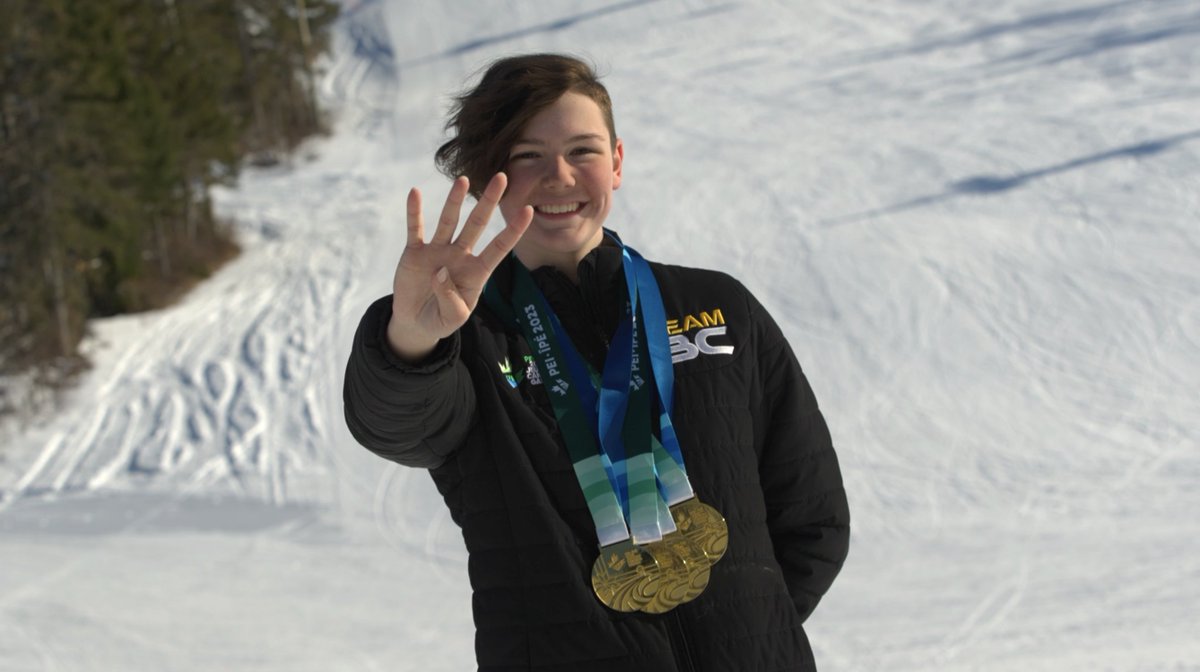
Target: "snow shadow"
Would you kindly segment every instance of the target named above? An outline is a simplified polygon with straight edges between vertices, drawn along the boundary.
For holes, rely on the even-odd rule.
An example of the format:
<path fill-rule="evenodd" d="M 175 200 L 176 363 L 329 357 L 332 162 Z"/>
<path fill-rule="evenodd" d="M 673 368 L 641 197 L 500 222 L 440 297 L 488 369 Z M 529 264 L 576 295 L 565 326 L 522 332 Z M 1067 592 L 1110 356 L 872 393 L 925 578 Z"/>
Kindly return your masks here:
<path fill-rule="evenodd" d="M 1157 140 L 1144 142 L 1114 149 L 1046 167 L 1009 176 L 982 175 L 961 180 L 950 184 L 945 195 L 968 194 L 988 194 L 1006 191 L 1019 187 L 1032 180 L 1110 160 L 1124 158 L 1143 158 L 1158 154 L 1184 142 L 1200 137 L 1200 130 L 1188 133 L 1178 134 Z"/>
<path fill-rule="evenodd" d="M 346 32 L 352 44 L 352 51 L 354 58 L 367 63 L 370 68 L 377 68 L 386 73 L 389 77 L 394 75 L 394 60 L 395 56 L 385 24 L 376 17 L 371 17 L 366 20 L 356 20 L 348 22 L 346 26 Z"/>
<path fill-rule="evenodd" d="M 379 0 L 346 0 L 339 15 L 335 41 L 337 54 L 324 84 L 328 94 L 342 101 L 352 102 L 363 111 L 371 110 L 378 114 L 390 108 L 390 102 L 395 93 L 399 75 L 396 64 L 396 52 L 385 16 L 385 5 Z"/>
<path fill-rule="evenodd" d="M 882 208 L 822 221 L 822 225 L 837 225 L 920 208 L 963 196 L 1000 194 L 1023 186 L 1034 180 L 1112 160 L 1127 158 L 1139 159 L 1154 156 L 1186 142 L 1200 138 L 1200 129 L 1158 139 L 1125 146 L 1028 171 L 1009 175 L 979 175 L 952 182 L 940 193 L 923 196 Z"/>
<path fill-rule="evenodd" d="M 850 59 L 853 63 L 866 64 L 895 58 L 924 55 L 937 51 L 965 47 L 974 43 L 1003 38 L 1011 34 L 1045 30 L 1050 39 L 1044 47 L 1026 50 L 998 59 L 992 63 L 1035 59 L 1039 56 L 1054 54 L 1036 64 L 1049 64 L 1114 48 L 1137 45 L 1200 31 L 1200 13 L 1185 17 L 1165 16 L 1160 23 L 1150 26 L 1104 28 L 1101 24 L 1128 10 L 1146 11 L 1150 9 L 1195 8 L 1194 0 L 1159 0 L 1149 3 L 1144 0 L 1119 0 L 1070 9 L 1043 12 L 962 32 L 939 36 L 906 46 L 867 50 Z M 1073 26 L 1094 30 L 1086 36 L 1072 37 L 1069 32 Z"/>
<path fill-rule="evenodd" d="M 0 513 L 0 534 L 82 536 L 106 536 L 125 533 L 152 534 L 179 532 L 256 533 L 278 528 L 308 526 L 317 521 L 317 509 L 310 505 L 289 504 L 275 505 L 259 500 L 211 495 L 186 497 L 162 493 L 90 493 L 56 499 L 41 498 L 18 500 Z"/>
<path fill-rule="evenodd" d="M 1200 35 L 1200 12 L 1194 12 L 1188 15 L 1165 15 L 1139 25 L 1124 26 L 1097 30 L 1089 35 L 1048 40 L 1041 45 L 1021 50 L 993 60 L 982 67 L 994 75 L 1006 75 L 1023 69 L 1052 66 L 1068 61 L 1096 56 L 1109 51 L 1137 47 L 1168 40 Z"/>
<path fill-rule="evenodd" d="M 401 64 L 402 67 L 424 64 L 446 58 L 458 56 L 507 42 L 544 33 L 562 31 L 576 26 L 581 23 L 611 14 L 634 9 L 660 1 L 661 0 L 629 0 L 622 2 L 579 13 L 559 19 L 503 33 L 485 36 L 456 45 L 438 54 L 418 58 Z"/>

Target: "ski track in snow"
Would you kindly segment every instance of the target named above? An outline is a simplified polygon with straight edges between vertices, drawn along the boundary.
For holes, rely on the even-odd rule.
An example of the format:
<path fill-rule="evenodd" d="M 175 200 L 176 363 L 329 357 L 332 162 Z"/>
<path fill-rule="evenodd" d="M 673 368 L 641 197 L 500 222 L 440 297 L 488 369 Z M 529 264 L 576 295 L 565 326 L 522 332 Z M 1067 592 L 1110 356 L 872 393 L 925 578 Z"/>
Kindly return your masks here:
<path fill-rule="evenodd" d="M 120 334 L 108 335 L 102 325 L 100 337 L 133 341 L 94 394 L 105 401 L 85 406 L 77 418 L 49 440 L 43 452 L 5 496 L 6 500 L 109 488 L 128 489 L 152 483 L 173 488 L 215 488 L 263 498 L 279 504 L 288 501 L 288 471 L 322 467 L 320 426 L 315 421 L 314 400 L 327 396 L 337 374 L 331 353 L 338 350 L 328 316 L 340 314 L 343 299 L 354 280 L 352 240 L 330 242 L 333 248 L 307 249 L 309 239 L 299 230 L 286 239 L 268 240 L 238 263 L 255 263 L 254 272 L 237 274 L 236 287 L 223 275 L 167 315 L 128 318 Z M 298 213 L 314 204 L 296 203 Z"/>
<path fill-rule="evenodd" d="M 486 4 L 347 0 L 320 91 L 338 113 L 335 137 L 313 141 L 287 166 L 244 173 L 239 189 L 218 193 L 219 210 L 236 221 L 244 253 L 170 310 L 100 321 L 89 344 L 96 365 L 58 414 L 4 427 L 0 482 L 0 665 L 4 670 L 207 669 L 466 669 L 472 666 L 465 548 L 426 474 L 382 462 L 355 445 L 341 422 L 341 374 L 353 329 L 366 303 L 386 292 L 402 240 L 404 192 L 415 184 L 436 204 L 447 186 L 431 169 L 446 98 L 485 61 L 518 51 L 573 51 L 593 58 L 607 74 L 626 148 L 625 179 L 609 222 L 651 259 L 729 270 L 756 293 L 786 331 L 821 401 L 839 450 L 855 521 L 851 559 L 808 626 L 821 670 L 1200 670 L 1200 645 L 1193 632 L 1200 595 L 1200 396 L 1200 114 L 1200 11 L 1192 0 L 910 3 L 665 0 Z"/>

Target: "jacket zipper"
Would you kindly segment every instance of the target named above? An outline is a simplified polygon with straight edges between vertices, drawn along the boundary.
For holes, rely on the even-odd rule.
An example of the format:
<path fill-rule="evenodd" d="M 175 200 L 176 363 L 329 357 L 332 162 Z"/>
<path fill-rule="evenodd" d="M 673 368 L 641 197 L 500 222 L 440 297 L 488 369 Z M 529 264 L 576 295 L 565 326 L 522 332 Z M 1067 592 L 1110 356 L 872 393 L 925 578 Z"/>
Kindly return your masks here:
<path fill-rule="evenodd" d="M 677 612 L 672 611 L 667 614 L 668 632 L 676 662 L 679 672 L 695 672 L 696 668 L 694 664 L 683 627 Z"/>

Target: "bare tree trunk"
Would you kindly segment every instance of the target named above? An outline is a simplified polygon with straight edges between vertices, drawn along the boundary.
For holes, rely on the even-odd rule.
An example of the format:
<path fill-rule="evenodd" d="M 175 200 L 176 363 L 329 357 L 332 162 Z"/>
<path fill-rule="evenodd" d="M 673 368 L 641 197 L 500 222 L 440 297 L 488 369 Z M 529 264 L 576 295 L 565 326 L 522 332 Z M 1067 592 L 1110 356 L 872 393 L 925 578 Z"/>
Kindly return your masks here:
<path fill-rule="evenodd" d="M 176 4 L 176 0 L 164 0 L 164 3 L 167 9 L 168 20 L 177 31 L 180 29 L 181 23 L 180 18 Z"/>
<path fill-rule="evenodd" d="M 60 353 L 64 358 L 72 353 L 73 348 L 70 330 L 70 308 L 67 302 L 62 255 L 61 249 L 56 245 L 51 254 L 45 261 L 44 268 L 47 277 L 52 287 L 55 317 Z"/>
<path fill-rule="evenodd" d="M 242 2 L 234 2 L 233 4 L 239 48 L 243 62 L 243 76 L 251 101 L 255 141 L 260 144 L 266 144 L 267 132 L 263 107 L 259 93 L 253 60 L 253 54 L 247 39 L 247 32 L 244 21 Z M 253 147 L 253 151 L 261 151 L 262 147 Z"/>
<path fill-rule="evenodd" d="M 195 244 L 197 240 L 197 223 L 198 215 L 194 191 L 195 185 L 190 173 L 185 182 L 185 234 L 189 244 Z"/>
<path fill-rule="evenodd" d="M 15 139 L 17 126 L 16 111 L 17 105 L 16 96 L 11 94 L 4 94 L 0 99 L 0 138 L 7 140 Z"/>
<path fill-rule="evenodd" d="M 170 278 L 171 268 L 165 230 L 163 224 L 163 218 L 157 215 L 154 219 L 154 229 L 158 252 L 160 271 L 163 279 Z"/>
<path fill-rule="evenodd" d="M 72 332 L 65 274 L 65 253 L 62 246 L 65 236 L 62 223 L 56 220 L 51 207 L 50 196 L 56 185 L 50 183 L 42 183 L 36 194 L 37 216 L 48 229 L 44 243 L 38 246 L 45 255 L 43 259 L 43 268 L 46 279 L 52 290 L 53 310 L 60 354 L 65 358 L 74 352 L 74 341 Z M 35 142 L 31 147 L 31 165 L 44 169 L 46 148 Z M 56 145 L 62 145 L 62 129 L 60 125 L 53 125 L 45 136 Z M 51 170 L 42 173 L 52 175 Z"/>
<path fill-rule="evenodd" d="M 308 21 L 306 4 L 305 0 L 296 0 L 301 45 L 303 52 L 303 60 L 307 86 L 307 100 L 310 124 L 315 130 L 318 120 L 318 111 L 316 97 L 316 87 L 312 64 L 312 39 Z"/>

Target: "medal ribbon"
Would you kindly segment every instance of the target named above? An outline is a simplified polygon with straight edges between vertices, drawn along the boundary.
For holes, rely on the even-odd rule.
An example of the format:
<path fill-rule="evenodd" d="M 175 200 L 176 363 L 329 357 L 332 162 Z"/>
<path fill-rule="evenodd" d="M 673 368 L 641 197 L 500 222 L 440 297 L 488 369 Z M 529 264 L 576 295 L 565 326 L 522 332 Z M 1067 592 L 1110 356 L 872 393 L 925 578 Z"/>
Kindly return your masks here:
<path fill-rule="evenodd" d="M 610 232 L 620 245 L 629 263 L 624 264 L 628 281 L 631 266 L 641 298 L 642 313 L 646 331 L 646 339 L 660 408 L 659 423 L 661 442 L 654 441 L 655 462 L 664 496 L 668 504 L 673 505 L 693 497 L 694 493 L 686 472 L 686 466 L 672 420 L 674 372 L 666 324 L 666 317 L 661 294 L 648 262 L 635 250 L 620 243 L 615 234 Z"/>
<path fill-rule="evenodd" d="M 645 336 L 640 340 L 643 346 L 640 361 L 650 361 L 660 409 L 659 424 L 661 443 L 654 435 L 650 436 L 659 488 L 667 505 L 674 505 L 694 496 L 671 417 L 673 405 L 673 367 L 662 297 L 648 262 L 634 249 L 623 244 L 615 232 L 605 230 L 606 235 L 622 249 L 622 265 L 635 317 L 640 312 Z M 614 344 L 620 340 L 614 335 Z"/>
<path fill-rule="evenodd" d="M 559 428 L 563 433 L 575 473 L 586 501 L 602 546 L 628 539 L 629 534 L 609 465 L 605 464 L 597 447 L 593 430 L 595 422 L 587 410 L 595 408 L 595 390 L 588 384 L 578 385 L 578 372 L 569 372 L 568 367 L 575 368 L 572 358 L 564 356 L 563 346 L 571 347 L 568 339 L 558 337 L 561 333 L 551 322 L 553 314 L 525 268 L 517 262 L 514 266 L 514 295 L 517 300 L 515 316 L 532 351 L 545 388 L 550 397 Z"/>
<path fill-rule="evenodd" d="M 662 299 L 649 265 L 637 252 L 623 245 L 614 232 L 605 231 L 620 247 L 629 300 L 628 309 L 611 341 L 602 377 L 593 374 L 535 284 L 528 270 L 514 258 L 513 307 L 490 282 L 484 290 L 484 298 L 498 316 L 517 322 L 531 348 L 591 514 L 602 547 L 631 538 L 637 544 L 651 543 L 676 530 L 669 506 L 693 496 L 670 415 L 673 392 L 673 371 Z M 658 397 L 660 442 L 651 430 L 653 397 Z"/>

